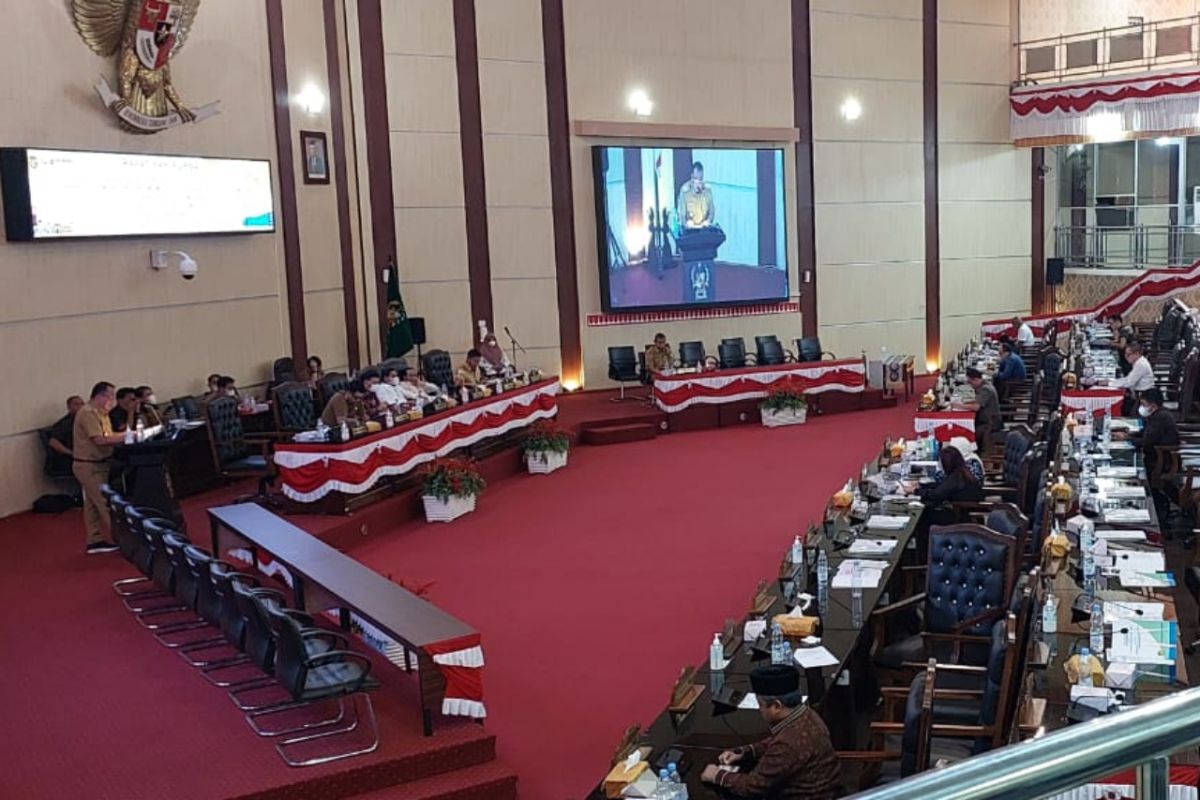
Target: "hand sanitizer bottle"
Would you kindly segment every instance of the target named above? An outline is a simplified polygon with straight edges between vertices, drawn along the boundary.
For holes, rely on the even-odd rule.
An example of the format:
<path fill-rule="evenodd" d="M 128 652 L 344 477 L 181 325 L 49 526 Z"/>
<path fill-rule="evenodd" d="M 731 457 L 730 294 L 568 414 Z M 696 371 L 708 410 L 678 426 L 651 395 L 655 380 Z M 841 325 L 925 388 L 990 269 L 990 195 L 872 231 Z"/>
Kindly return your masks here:
<path fill-rule="evenodd" d="M 803 562 L 803 545 L 800 536 L 797 534 L 794 538 L 791 548 L 790 555 L 790 560 L 793 565 L 801 565 Z"/>
<path fill-rule="evenodd" d="M 1049 594 L 1042 608 L 1042 629 L 1044 634 L 1057 634 L 1057 629 L 1058 600 L 1057 595 Z"/>
<path fill-rule="evenodd" d="M 714 634 L 714 638 L 710 648 L 710 670 L 714 672 L 724 671 L 725 666 L 724 649 L 721 643 L 719 634 Z"/>

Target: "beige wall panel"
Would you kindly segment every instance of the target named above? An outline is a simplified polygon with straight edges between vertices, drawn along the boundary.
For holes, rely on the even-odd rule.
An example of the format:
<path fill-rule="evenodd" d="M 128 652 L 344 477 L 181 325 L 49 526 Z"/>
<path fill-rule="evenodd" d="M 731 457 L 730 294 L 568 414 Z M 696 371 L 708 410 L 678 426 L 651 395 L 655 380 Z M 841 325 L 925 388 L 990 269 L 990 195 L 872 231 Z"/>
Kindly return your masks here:
<path fill-rule="evenodd" d="M 526 346 L 527 353 L 518 352 L 516 362 L 518 369 L 524 370 L 531 368 L 536 368 L 540 370 L 546 375 L 561 375 L 562 364 L 560 347 L 556 345 L 549 347 L 541 347 L 537 348 Z M 502 345 L 507 341 L 506 337 L 500 336 Z M 511 347 L 507 345 L 506 350 L 511 357 Z"/>
<path fill-rule="evenodd" d="M 0 349 L 0 370 L 14 386 L 25 386 L 22 402 L 0 404 L 0 430 L 10 433 L 25 432 L 45 425 L 62 415 L 61 402 L 68 394 L 85 394 L 96 380 L 108 380 L 119 385 L 152 384 L 160 395 L 167 398 L 202 390 L 206 374 L 218 370 L 234 376 L 240 384 L 249 385 L 266 380 L 271 362 L 283 352 L 277 321 L 278 299 L 272 296 L 227 302 L 141 310 L 136 312 L 74 316 L 3 326 L 4 347 Z"/>
<path fill-rule="evenodd" d="M 348 365 L 345 318 L 342 292 L 340 288 L 330 291 L 305 291 L 306 326 L 309 352 L 321 355 L 325 371 L 339 370 L 344 372 Z"/>
<path fill-rule="evenodd" d="M 920 21 L 840 14 L 812 13 L 811 18 L 813 75 L 818 76 L 832 76 L 844 78 L 871 78 L 920 81 L 922 77 L 922 26 Z"/>
<path fill-rule="evenodd" d="M 939 59 L 938 66 L 940 82 L 947 83 L 956 82 L 971 83 L 1008 84 L 1009 80 L 1011 42 L 1009 28 L 986 25 L 976 25 L 944 22 L 939 25 L 938 38 Z"/>
<path fill-rule="evenodd" d="M 939 85 L 939 142 L 995 143 L 1011 145 L 1009 94 L 1007 87 L 975 84 L 944 84 Z"/>
<path fill-rule="evenodd" d="M 994 203 L 988 204 L 945 202 L 940 204 L 940 243 L 942 260 L 1006 256 L 1028 256 L 1030 252 L 1031 224 L 1028 203 Z"/>
<path fill-rule="evenodd" d="M 455 353 L 461 353 L 474 346 L 469 293 L 469 282 L 465 280 L 433 283 L 410 283 L 403 287 L 406 308 L 411 316 L 423 316 L 426 320 L 428 344 L 424 351 L 436 348 L 448 350 Z"/>
<path fill-rule="evenodd" d="M 820 318 L 822 324 L 838 325 L 888 320 L 924 319 L 924 262 L 904 263 L 860 264 L 832 266 L 818 270 L 818 295 L 822 304 Z"/>
<path fill-rule="evenodd" d="M 1030 276 L 1029 259 L 1025 257 L 1003 258 L 998 257 L 966 260 L 943 260 L 941 274 L 942 311 L 944 315 L 984 314 L 1001 315 L 1006 312 L 1028 309 L 1030 302 Z"/>
<path fill-rule="evenodd" d="M 813 79 L 813 116 L 814 136 L 815 140 L 910 142 L 923 142 L 922 109 L 923 105 L 922 86 L 920 82 L 874 81 L 825 77 Z M 857 121 L 849 122 L 842 117 L 839 109 L 847 97 L 856 97 L 863 107 L 863 114 Z"/>
<path fill-rule="evenodd" d="M 398 207 L 433 207 L 442 208 L 463 206 L 463 181 L 460 138 L 457 133 L 393 133 L 390 138 L 392 155 L 394 203 Z"/>
<path fill-rule="evenodd" d="M 489 206 L 546 207 L 550 206 L 550 184 L 548 143 L 546 137 L 509 136 L 484 134 L 484 159 L 486 178 L 487 201 Z"/>
<path fill-rule="evenodd" d="M 482 123 L 484 132 L 497 134 L 547 135 L 547 117 L 545 95 L 545 71 L 540 63 L 504 61 L 481 61 L 479 65 Z"/>
<path fill-rule="evenodd" d="M 466 236 L 465 231 L 465 212 L 460 208 L 397 208 L 395 212 L 398 249 L 397 260 L 402 286 L 412 282 L 458 280 L 468 280 Z"/>
<path fill-rule="evenodd" d="M 816 207 L 817 260 L 820 265 L 918 261 L 924 259 L 924 203 L 865 203 L 840 205 L 820 205 Z"/>
<path fill-rule="evenodd" d="M 866 352 L 869 358 L 878 355 L 883 346 L 891 353 L 916 355 L 918 371 L 923 371 L 923 362 L 925 334 L 925 324 L 924 319 L 842 325 L 820 325 L 820 336 L 823 349 L 834 353 L 840 358 L 857 358 Z"/>
<path fill-rule="evenodd" d="M 447 0 L 382 0 L 383 35 L 385 48 L 387 53 L 454 56 L 455 52 L 453 20 L 453 4 Z"/>
<path fill-rule="evenodd" d="M 884 17 L 890 17 L 920 20 L 922 16 L 922 0 L 811 0 L 811 8 L 814 12 L 818 11 Z"/>
<path fill-rule="evenodd" d="M 503 59 L 507 60 L 541 62 L 543 58 L 540 0 L 476 0 L 476 19 L 479 59 Z"/>
<path fill-rule="evenodd" d="M 923 202 L 923 147 L 916 143 L 829 142 L 817 141 L 814 145 L 814 190 L 817 203 L 884 202 Z"/>
<path fill-rule="evenodd" d="M 386 60 L 389 128 L 393 131 L 415 131 L 441 133 L 459 131 L 456 62 L 454 58 L 404 55 L 387 55 Z"/>
<path fill-rule="evenodd" d="M 43 477 L 41 466 L 45 452 L 36 433 L 0 438 L 0 484 L 5 488 L 0 494 L 0 518 L 28 510 L 33 499 L 50 492 L 62 492 L 66 485 L 62 483 L 54 483 Z M 60 406 L 46 417 L 45 425 L 53 424 L 66 410 Z M 79 536 L 81 547 L 83 542 L 82 529 Z"/>
<path fill-rule="evenodd" d="M 945 201 L 1020 201 L 1028 204 L 1030 197 L 1031 154 L 1028 149 L 1016 149 L 1008 145 L 968 145 L 942 143 L 939 150 L 939 166 L 940 200 Z"/>
<path fill-rule="evenodd" d="M 554 278 L 540 278 L 538 279 L 493 281 L 492 289 L 495 320 L 492 327 L 498 332 L 498 337 L 503 345 L 509 340 L 503 334 L 503 326 L 508 326 L 521 344 L 526 347 L 557 347 L 559 343 L 556 282 Z"/>
<path fill-rule="evenodd" d="M 1003 26 L 1007 31 L 1010 13 L 1009 3 L 1002 0 L 940 0 L 938 10 L 939 20 L 946 22 L 957 22 Z"/>
<path fill-rule="evenodd" d="M 580 53 L 591 52 L 595 53 L 662 54 L 683 53 L 686 49 L 686 32 L 683 20 L 688 18 L 683 0 L 662 0 L 652 3 L 645 3 L 638 0 L 609 0 L 603 3 L 564 3 L 564 24 L 568 54 L 571 58 Z M 639 20 L 637 25 L 628 24 L 630 20 Z"/>
<path fill-rule="evenodd" d="M 493 207 L 488 209 L 491 274 L 494 280 L 531 277 L 553 278 L 556 273 L 552 230 L 553 216 L 550 208 L 515 208 Z"/>

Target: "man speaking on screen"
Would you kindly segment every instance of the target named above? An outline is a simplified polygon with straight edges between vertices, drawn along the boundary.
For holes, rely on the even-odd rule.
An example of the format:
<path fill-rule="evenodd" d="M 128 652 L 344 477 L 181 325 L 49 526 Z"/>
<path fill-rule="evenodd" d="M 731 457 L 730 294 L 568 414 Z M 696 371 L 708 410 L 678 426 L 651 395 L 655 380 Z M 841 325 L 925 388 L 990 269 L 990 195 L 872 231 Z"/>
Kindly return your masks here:
<path fill-rule="evenodd" d="M 700 161 L 692 163 L 691 178 L 681 187 L 676 208 L 680 218 L 681 226 L 686 230 L 703 229 L 715 225 L 715 206 L 711 189 L 704 181 L 704 167 Z"/>

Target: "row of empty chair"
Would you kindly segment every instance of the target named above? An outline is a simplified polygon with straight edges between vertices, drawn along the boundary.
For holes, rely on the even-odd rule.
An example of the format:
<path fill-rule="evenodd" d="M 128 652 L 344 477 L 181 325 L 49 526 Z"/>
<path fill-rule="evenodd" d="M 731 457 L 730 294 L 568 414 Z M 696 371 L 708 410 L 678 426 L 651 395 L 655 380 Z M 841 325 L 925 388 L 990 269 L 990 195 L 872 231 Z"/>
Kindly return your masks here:
<path fill-rule="evenodd" d="M 673 362 L 673 368 L 706 369 L 735 369 L 750 366 L 760 366 L 815 362 L 828 358 L 837 358 L 834 354 L 823 350 L 819 337 L 806 337 L 795 340 L 795 351 L 787 350 L 776 335 L 755 336 L 755 352 L 748 352 L 744 337 L 725 338 L 718 344 L 716 356 L 709 355 L 703 341 L 684 341 L 678 345 L 678 359 Z M 640 353 L 632 346 L 608 347 L 608 378 L 621 383 L 635 382 L 650 383 L 654 377 L 646 367 L 645 353 L 652 345 L 647 345 Z"/>
<path fill-rule="evenodd" d="M 140 573 L 114 583 L 112 587 L 141 625 L 151 631 L 160 644 L 176 651 L 213 686 L 226 690 L 256 735 L 273 740 L 283 761 L 293 767 L 313 766 L 369 753 L 379 748 L 378 728 L 368 692 L 379 685 L 371 675 L 372 661 L 352 648 L 343 633 L 317 626 L 311 616 L 286 606 L 283 592 L 260 585 L 260 581 L 191 542 L 179 526 L 155 509 L 133 506 L 107 485 L 102 489 L 111 515 L 113 533 L 121 553 Z M 318 745 L 354 739 L 352 746 L 338 750 L 313 751 Z M 360 729 L 366 732 L 366 743 L 353 734 Z"/>

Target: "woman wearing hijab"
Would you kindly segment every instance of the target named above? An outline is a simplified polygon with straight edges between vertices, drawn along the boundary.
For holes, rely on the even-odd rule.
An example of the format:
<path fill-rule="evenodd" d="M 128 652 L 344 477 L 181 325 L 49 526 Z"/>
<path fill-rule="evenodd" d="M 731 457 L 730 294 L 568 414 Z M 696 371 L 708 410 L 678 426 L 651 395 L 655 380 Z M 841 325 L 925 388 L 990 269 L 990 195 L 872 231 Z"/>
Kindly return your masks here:
<path fill-rule="evenodd" d="M 486 375 L 498 376 L 510 371 L 512 367 L 511 363 L 498 343 L 494 334 L 488 333 L 484 338 L 478 349 L 482 359 L 481 367 Z"/>

